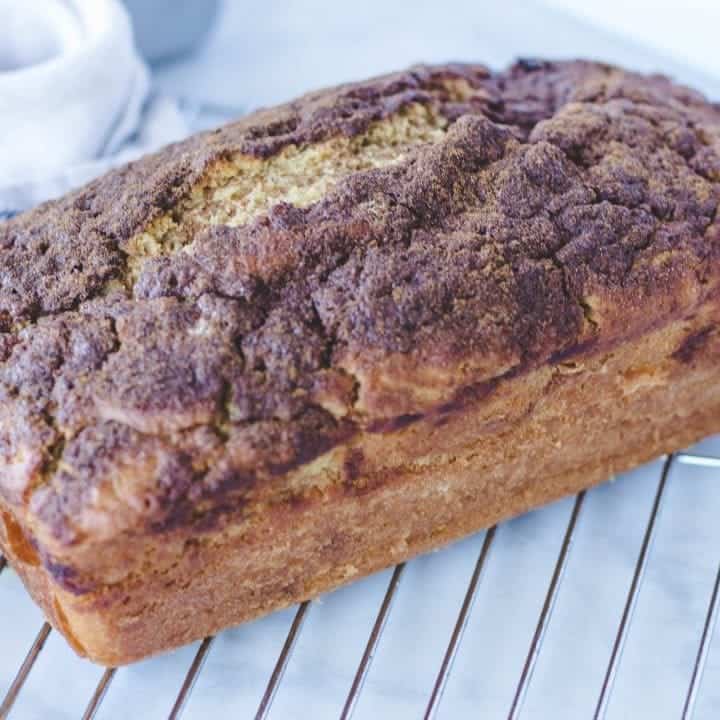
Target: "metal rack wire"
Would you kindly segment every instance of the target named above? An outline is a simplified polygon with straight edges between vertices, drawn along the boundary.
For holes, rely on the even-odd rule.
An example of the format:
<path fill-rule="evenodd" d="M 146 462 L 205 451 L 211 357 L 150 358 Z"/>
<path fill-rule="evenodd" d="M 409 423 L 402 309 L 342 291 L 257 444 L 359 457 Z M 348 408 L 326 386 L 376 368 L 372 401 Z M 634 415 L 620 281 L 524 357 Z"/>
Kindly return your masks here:
<path fill-rule="evenodd" d="M 720 468 L 720 456 L 685 452 L 668 456 L 664 459 L 638 554 L 592 717 L 597 720 L 605 717 L 651 552 L 671 470 L 677 462 L 690 467 Z M 586 500 L 586 492 L 581 492 L 574 500 L 547 589 L 506 716 L 510 720 L 520 717 L 525 696 L 542 650 L 545 637 L 557 600 Z M 485 534 L 443 655 L 439 660 L 437 673 L 429 692 L 423 718 L 434 718 L 441 705 L 444 691 L 483 577 L 483 573 L 496 538 L 496 528 L 491 528 Z M 391 574 L 339 716 L 343 720 L 348 720 L 353 714 L 373 660 L 381 648 L 381 639 L 405 571 L 405 565 L 398 565 Z M 697 647 L 682 710 L 682 720 L 693 718 L 720 604 L 720 567 L 718 567 L 702 626 L 698 628 Z M 303 629 L 311 604 L 306 602 L 297 608 L 255 714 L 258 720 L 268 717 L 294 649 Z M 21 692 L 51 633 L 51 627 L 45 622 L 40 628 L 0 706 L 0 718 L 4 719 L 22 698 Z M 188 668 L 177 695 L 169 704 L 168 718 L 178 720 L 190 699 L 193 688 L 213 647 L 214 638 L 208 637 L 199 646 Z M 96 717 L 116 674 L 115 669 L 107 668 L 101 676 L 82 716 L 86 720 Z M 0 556 L 0 574 L 5 567 L 5 561 Z M 228 715 L 236 716 L 229 707 Z"/>

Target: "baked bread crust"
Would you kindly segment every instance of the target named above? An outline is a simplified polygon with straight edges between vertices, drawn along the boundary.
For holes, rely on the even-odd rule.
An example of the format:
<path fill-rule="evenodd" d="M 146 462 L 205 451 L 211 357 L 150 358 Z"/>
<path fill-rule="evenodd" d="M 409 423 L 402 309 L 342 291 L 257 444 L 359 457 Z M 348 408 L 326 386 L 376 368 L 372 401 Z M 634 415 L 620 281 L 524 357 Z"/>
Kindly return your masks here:
<path fill-rule="evenodd" d="M 720 429 L 716 375 L 719 267 L 717 210 L 720 188 L 720 113 L 700 95 L 660 76 L 646 77 L 597 63 L 522 61 L 500 74 L 475 65 L 426 67 L 317 93 L 168 148 L 0 226 L 0 544 L 46 612 L 79 651 L 108 664 L 128 662 L 304 598 L 600 480 L 620 470 Z"/>

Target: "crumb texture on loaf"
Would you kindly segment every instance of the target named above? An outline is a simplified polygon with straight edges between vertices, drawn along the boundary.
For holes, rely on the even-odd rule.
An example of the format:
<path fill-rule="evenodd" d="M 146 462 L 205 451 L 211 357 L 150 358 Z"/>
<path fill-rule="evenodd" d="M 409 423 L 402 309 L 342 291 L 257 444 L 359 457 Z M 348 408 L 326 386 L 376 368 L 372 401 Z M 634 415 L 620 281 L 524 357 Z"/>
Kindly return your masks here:
<path fill-rule="evenodd" d="M 253 500 L 288 496 L 283 476 L 363 432 L 382 433 L 483 398 L 503 379 L 594 347 L 606 349 L 685 315 L 717 291 L 720 113 L 700 95 L 661 77 L 646 77 L 596 63 L 523 61 L 500 73 L 469 65 L 426 67 L 317 93 L 180 143 L 104 176 L 74 193 L 0 225 L 0 494 L 45 546 L 67 547 L 101 541 L 134 529 L 141 532 L 206 521 L 213 513 L 234 512 Z M 322 492 L 318 480 L 303 492 Z"/>

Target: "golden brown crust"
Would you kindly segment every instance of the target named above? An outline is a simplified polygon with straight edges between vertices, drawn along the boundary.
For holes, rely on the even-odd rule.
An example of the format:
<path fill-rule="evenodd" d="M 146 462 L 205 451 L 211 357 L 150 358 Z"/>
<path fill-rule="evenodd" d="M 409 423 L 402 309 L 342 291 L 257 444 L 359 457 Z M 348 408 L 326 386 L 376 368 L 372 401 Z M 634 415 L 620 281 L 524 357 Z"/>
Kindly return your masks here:
<path fill-rule="evenodd" d="M 505 437 L 509 411 L 501 403 L 509 388 L 524 388 L 525 410 L 514 419 L 522 429 L 535 415 L 528 383 L 547 382 L 537 403 L 551 402 L 564 369 L 643 346 L 646 357 L 630 383 L 643 387 L 665 361 L 686 375 L 688 399 L 715 346 L 719 280 L 720 114 L 706 99 L 661 77 L 645 77 L 596 63 L 523 61 L 496 75 L 479 66 L 427 67 L 319 93 L 179 144 L 100 179 L 75 193 L 0 226 L 0 499 L 13 529 L 5 532 L 11 559 L 35 546 L 38 563 L 25 570 L 41 597 L 58 592 L 63 617 L 44 599 L 46 611 L 83 641 L 74 609 L 120 588 L 138 588 L 173 568 L 185 551 L 168 540 L 216 539 L 292 508 L 318 507 L 338 497 L 361 504 L 395 491 L 392 478 L 412 464 L 412 482 L 431 484 L 457 454 L 476 470 L 493 454 L 474 457 L 477 438 Z M 635 458 L 675 445 L 677 435 L 660 425 L 651 443 L 642 432 L 617 446 Z M 577 456 L 550 459 L 546 475 L 575 488 Z M 496 518 L 475 511 L 456 518 L 444 539 Z M 716 429 L 700 405 L 691 437 Z M 601 412 L 621 420 L 630 412 L 624 397 Z M 592 412 L 592 397 L 577 390 L 575 412 Z M 558 494 L 543 483 L 528 495 L 536 503 Z M 498 499 L 496 517 L 526 506 Z M 336 574 L 326 568 L 316 576 L 318 588 Z M 514 465 L 501 454 L 494 460 L 509 473 Z M 379 555 L 363 571 L 395 559 Z M 491 408 L 503 418 L 479 422 Z M 656 392 L 670 393 L 663 375 Z M 269 596 L 258 609 L 279 603 Z"/>
<path fill-rule="evenodd" d="M 0 542 L 47 615 L 79 652 L 107 665 L 122 664 L 207 635 L 224 627 L 325 592 L 340 584 L 440 545 L 508 517 L 590 486 L 666 451 L 683 447 L 720 426 L 720 385 L 715 381 L 720 351 L 720 333 L 708 332 L 697 346 L 698 329 L 717 323 L 720 312 L 715 304 L 700 309 L 694 316 L 613 351 L 538 370 L 498 386 L 485 403 L 468 407 L 439 424 L 429 418 L 408 426 L 393 436 L 368 434 L 362 440 L 333 450 L 322 471 L 335 479 L 323 490 L 274 503 L 240 523 L 219 524 L 209 532 L 192 534 L 180 527 L 166 533 L 163 543 L 146 536 L 144 544 L 126 545 L 114 559 L 126 569 L 135 563 L 135 573 L 102 587 L 80 588 L 73 585 L 74 576 L 55 578 L 35 558 L 22 555 L 25 542 L 17 533 L 12 541 L 0 522 Z M 103 557 L 94 570 L 104 575 L 109 561 Z"/>

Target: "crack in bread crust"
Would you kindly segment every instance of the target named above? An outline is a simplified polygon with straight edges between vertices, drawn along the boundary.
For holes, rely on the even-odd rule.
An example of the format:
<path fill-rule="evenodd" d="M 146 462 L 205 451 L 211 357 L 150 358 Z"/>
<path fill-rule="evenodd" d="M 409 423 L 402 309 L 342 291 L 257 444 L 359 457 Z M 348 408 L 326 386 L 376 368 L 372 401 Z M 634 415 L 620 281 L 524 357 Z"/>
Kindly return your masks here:
<path fill-rule="evenodd" d="M 238 513 L 255 498 L 282 494 L 284 477 L 365 431 L 386 432 L 481 401 L 502 378 L 613 346 L 684 316 L 717 293 L 720 114 L 702 96 L 659 77 L 645 77 L 597 63 L 520 63 L 496 75 L 477 65 L 424 68 L 319 93 L 170 147 L 0 226 L 0 491 L 44 543 L 57 549 L 182 523 L 201 523 L 215 512 Z"/>
<path fill-rule="evenodd" d="M 149 226 L 128 241 L 125 251 L 129 256 L 131 279 L 140 274 L 144 259 L 176 253 L 192 243 L 194 236 L 206 226 L 219 225 L 233 227 L 246 224 L 266 213 L 280 201 L 301 208 L 319 201 L 345 177 L 355 173 L 400 163 L 412 147 L 437 141 L 443 138 L 448 121 L 429 106 L 413 102 L 385 120 L 373 122 L 364 133 L 350 137 L 341 136 L 322 142 L 302 146 L 290 145 L 265 160 L 242 155 L 220 160 L 211 166 L 201 180 L 190 189 L 188 196 L 169 213 L 153 220 Z"/>

